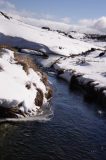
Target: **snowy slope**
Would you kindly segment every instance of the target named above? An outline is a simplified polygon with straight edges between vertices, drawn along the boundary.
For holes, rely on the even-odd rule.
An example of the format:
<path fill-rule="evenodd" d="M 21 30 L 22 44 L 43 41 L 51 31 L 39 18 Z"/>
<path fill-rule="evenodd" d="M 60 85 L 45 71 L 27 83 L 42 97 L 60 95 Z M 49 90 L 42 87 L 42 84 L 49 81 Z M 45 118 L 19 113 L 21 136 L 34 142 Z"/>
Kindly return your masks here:
<path fill-rule="evenodd" d="M 102 17 L 96 20 L 95 23 L 93 20 L 91 24 L 91 20 L 90 22 L 90 26 L 89 24 L 87 25 L 85 20 L 85 24 L 84 21 L 79 21 L 79 23 L 75 24 L 70 23 L 66 23 L 62 21 L 51 20 L 39 18 L 37 19 L 38 18 L 34 18 L 27 16 L 26 18 L 24 15 L 24 17 L 17 15 L 9 14 L 16 19 L 18 19 L 18 20 L 30 25 L 38 27 L 48 27 L 52 30 L 60 30 L 64 32 L 69 33 L 71 31 L 76 31 L 80 33 L 93 34 L 104 34 L 102 35 L 106 34 L 106 17 Z"/>
<path fill-rule="evenodd" d="M 16 46 L 33 49 L 38 49 L 43 51 L 47 53 L 54 52 L 58 54 L 68 56 L 72 54 L 78 54 L 82 52 L 84 52 L 92 48 L 99 48 L 95 46 L 95 45 L 80 41 L 81 40 L 74 39 L 67 37 L 62 34 L 60 34 L 57 32 L 44 30 L 40 28 L 25 24 L 25 23 L 18 21 L 14 19 L 7 19 L 1 15 L 0 16 L 0 43 L 6 43 L 11 45 Z"/>
<path fill-rule="evenodd" d="M 16 114 L 16 117 L 29 116 L 36 115 L 38 110 L 41 106 L 36 105 L 35 101 L 36 97 L 37 99 L 38 89 L 42 91 L 43 97 L 43 104 L 47 103 L 47 100 L 46 95 L 48 92 L 48 91 L 45 85 L 42 80 L 42 76 L 40 72 L 36 72 L 32 69 L 30 67 L 27 74 L 25 71 L 22 65 L 17 63 L 18 62 L 14 59 L 14 55 L 13 51 L 6 49 L 1 49 L 0 52 L 0 106 L 4 107 L 5 108 L 15 108 L 18 110 Z M 20 112 L 20 111 L 24 114 L 19 114 Z"/>

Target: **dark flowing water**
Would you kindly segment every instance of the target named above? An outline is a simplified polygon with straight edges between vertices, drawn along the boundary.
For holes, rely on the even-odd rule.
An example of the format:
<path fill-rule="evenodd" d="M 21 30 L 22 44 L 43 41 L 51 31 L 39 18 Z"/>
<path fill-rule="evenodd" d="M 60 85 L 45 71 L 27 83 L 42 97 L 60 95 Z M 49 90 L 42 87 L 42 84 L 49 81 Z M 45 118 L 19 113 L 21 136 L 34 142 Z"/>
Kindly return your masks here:
<path fill-rule="evenodd" d="M 40 122 L 32 121 L 24 122 L 20 122 L 0 124 L 0 160 L 106 160 L 106 116 L 105 111 L 103 111 L 97 106 L 93 104 L 88 104 L 84 102 L 82 96 L 78 93 L 74 93 L 69 90 L 68 85 L 64 81 L 55 79 L 55 76 L 51 76 L 48 78 L 52 81 L 54 89 L 54 95 L 52 103 L 54 112 L 54 117 L 50 121 Z"/>

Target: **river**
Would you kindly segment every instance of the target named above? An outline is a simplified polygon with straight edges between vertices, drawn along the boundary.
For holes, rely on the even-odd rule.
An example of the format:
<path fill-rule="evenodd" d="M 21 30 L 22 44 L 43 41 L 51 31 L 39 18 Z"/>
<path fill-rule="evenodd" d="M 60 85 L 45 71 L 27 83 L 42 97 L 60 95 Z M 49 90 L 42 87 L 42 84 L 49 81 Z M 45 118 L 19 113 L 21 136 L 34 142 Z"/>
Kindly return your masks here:
<path fill-rule="evenodd" d="M 65 81 L 55 78 L 57 77 L 53 74 L 49 73 L 49 80 L 53 83 L 54 93 L 52 101 L 52 107 L 54 115 L 51 120 L 45 121 L 31 121 L 0 123 L 0 160 L 105 160 L 106 158 L 106 112 L 101 109 L 102 108 L 94 104 L 89 104 L 84 101 L 82 95 L 78 92 L 72 92 Z"/>

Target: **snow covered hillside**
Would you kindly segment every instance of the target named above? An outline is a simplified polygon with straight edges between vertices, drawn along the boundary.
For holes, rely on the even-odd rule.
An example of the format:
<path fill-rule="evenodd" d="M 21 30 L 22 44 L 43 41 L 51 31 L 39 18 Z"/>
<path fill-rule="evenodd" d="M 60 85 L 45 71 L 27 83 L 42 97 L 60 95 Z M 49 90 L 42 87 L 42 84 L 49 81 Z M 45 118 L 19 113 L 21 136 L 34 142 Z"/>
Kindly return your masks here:
<path fill-rule="evenodd" d="M 64 33 L 60 33 L 57 31 L 53 31 L 45 30 L 41 28 L 29 25 L 19 21 L 11 18 L 9 19 L 5 17 L 2 15 L 0 15 L 0 43 L 6 43 L 13 46 L 13 47 L 16 46 L 22 48 L 27 48 L 39 50 L 44 52 L 48 54 L 53 52 L 60 55 L 69 56 L 72 54 L 78 54 L 82 52 L 84 52 L 91 49 L 92 48 L 98 48 L 98 47 L 92 44 L 85 42 L 79 40 L 74 38 L 70 38 L 69 36 L 65 36 Z"/>

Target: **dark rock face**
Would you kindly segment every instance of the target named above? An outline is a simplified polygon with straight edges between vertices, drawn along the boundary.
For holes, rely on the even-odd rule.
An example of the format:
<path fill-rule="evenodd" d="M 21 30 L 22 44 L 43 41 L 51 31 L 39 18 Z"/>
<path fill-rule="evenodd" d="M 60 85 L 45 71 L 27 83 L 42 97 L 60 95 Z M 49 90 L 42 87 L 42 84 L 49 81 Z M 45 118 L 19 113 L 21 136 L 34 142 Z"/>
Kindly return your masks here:
<path fill-rule="evenodd" d="M 71 35 L 68 35 L 68 37 L 74 39 Z"/>
<path fill-rule="evenodd" d="M 26 87 L 28 90 L 31 88 L 31 84 L 29 83 L 28 84 L 27 82 Z"/>
<path fill-rule="evenodd" d="M 0 106 L 0 118 L 18 118 L 18 114 L 23 116 L 24 118 L 25 116 L 25 115 L 21 110 L 20 111 L 18 107 L 8 108 L 7 108 Z"/>
<path fill-rule="evenodd" d="M 40 108 L 43 104 L 43 92 L 39 89 L 37 89 L 37 95 L 35 99 L 35 104 L 36 106 L 40 106 Z"/>
<path fill-rule="evenodd" d="M 98 41 L 105 42 L 106 40 L 106 35 L 93 34 L 86 34 L 85 38 L 92 39 Z"/>
<path fill-rule="evenodd" d="M 50 28 L 48 27 L 42 27 L 42 29 L 50 31 Z"/>
<path fill-rule="evenodd" d="M 71 35 L 67 33 L 60 30 L 56 30 L 58 33 L 63 34 L 63 35 L 68 37 L 72 39 L 74 39 Z"/>
<path fill-rule="evenodd" d="M 42 27 L 42 29 L 50 31 L 58 32 L 59 34 L 63 34 L 63 35 L 73 39 L 75 38 L 71 37 L 73 36 L 63 31 L 59 30 L 53 30 L 48 27 Z"/>
<path fill-rule="evenodd" d="M 74 75 L 73 75 L 70 82 L 70 88 L 73 89 L 77 87 L 79 83 L 78 82 L 77 77 Z"/>
<path fill-rule="evenodd" d="M 86 79 L 81 75 L 77 75 L 73 74 L 73 75 L 70 82 L 70 88 L 72 89 L 76 89 L 80 90 L 79 89 L 83 91 L 84 95 L 84 99 L 89 102 L 93 102 L 94 101 L 104 106 L 105 108 L 106 106 L 106 94 L 104 94 L 104 91 L 106 91 L 106 88 L 104 87 L 99 88 L 97 83 L 93 83 L 95 82 L 92 80 L 90 80 L 86 83 L 84 83 L 84 79 Z M 80 82 L 79 78 L 82 79 L 82 82 Z"/>
<path fill-rule="evenodd" d="M 99 57 L 101 57 L 105 55 L 106 53 L 106 52 L 103 52 L 99 54 Z"/>
<path fill-rule="evenodd" d="M 58 76 L 64 73 L 64 70 L 60 69 L 62 70 L 58 70 Z"/>
<path fill-rule="evenodd" d="M 6 19 L 10 20 L 12 18 L 8 16 L 6 16 L 8 15 L 0 11 L 0 14 L 4 16 Z"/>
<path fill-rule="evenodd" d="M 95 48 L 91 48 L 91 49 L 87 51 L 82 53 L 83 56 L 88 56 L 90 53 L 95 51 L 96 49 Z"/>
<path fill-rule="evenodd" d="M 3 69 L 1 65 L 0 66 L 0 72 L 4 70 Z"/>

